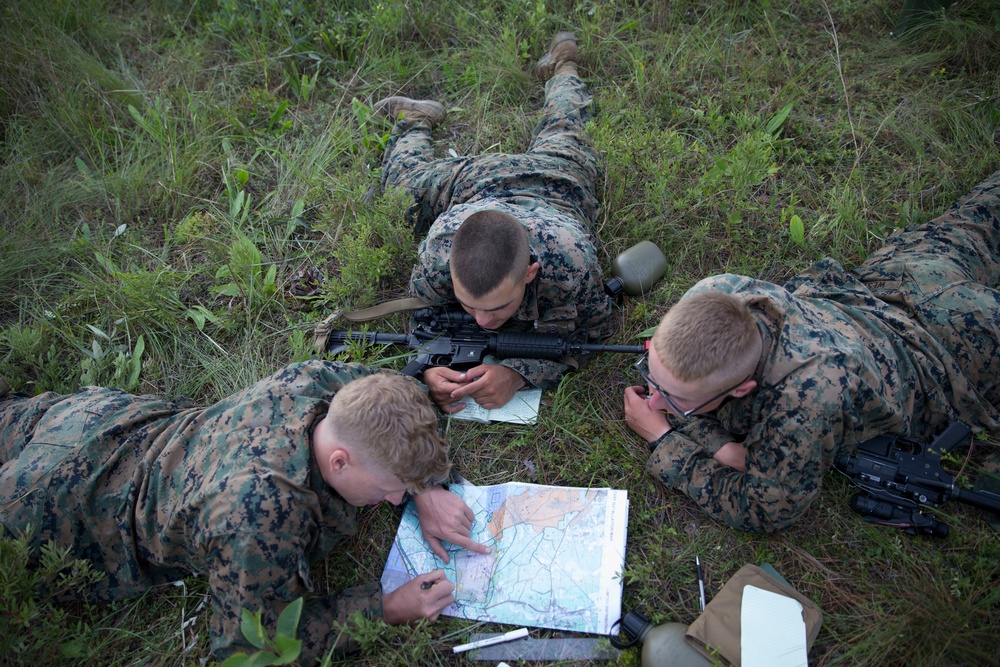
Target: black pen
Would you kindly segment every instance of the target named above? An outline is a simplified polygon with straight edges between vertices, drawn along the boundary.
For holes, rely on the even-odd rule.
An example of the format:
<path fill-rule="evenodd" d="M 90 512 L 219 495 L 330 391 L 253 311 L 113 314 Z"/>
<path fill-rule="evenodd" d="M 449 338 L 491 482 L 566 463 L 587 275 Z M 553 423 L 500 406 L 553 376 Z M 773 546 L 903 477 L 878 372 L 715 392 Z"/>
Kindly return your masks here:
<path fill-rule="evenodd" d="M 431 588 L 434 584 L 434 582 L 432 581 L 425 581 L 421 583 L 421 589 L 423 590 L 427 590 Z"/>
<path fill-rule="evenodd" d="M 696 555 L 696 566 L 700 597 L 700 603 L 701 611 L 704 612 L 706 604 L 704 583 L 701 565 L 700 561 L 700 557 Z"/>

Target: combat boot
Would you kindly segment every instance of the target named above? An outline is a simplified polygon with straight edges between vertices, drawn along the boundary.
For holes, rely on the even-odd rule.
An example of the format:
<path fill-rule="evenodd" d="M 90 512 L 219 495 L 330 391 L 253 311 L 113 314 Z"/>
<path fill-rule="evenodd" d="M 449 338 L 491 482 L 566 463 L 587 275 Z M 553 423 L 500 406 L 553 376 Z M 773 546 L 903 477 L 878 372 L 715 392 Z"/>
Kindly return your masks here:
<path fill-rule="evenodd" d="M 557 75 L 570 75 L 577 76 L 577 42 L 574 32 L 563 31 L 558 33 L 553 37 L 548 51 L 538 62 L 535 70 L 538 77 L 544 79 Z"/>
<path fill-rule="evenodd" d="M 432 129 L 444 119 L 446 112 L 444 106 L 438 102 L 431 100 L 417 100 L 400 96 L 391 96 L 378 101 L 374 106 L 375 111 L 383 114 L 393 122 L 401 116 L 406 119 L 415 120 L 427 120 Z"/>

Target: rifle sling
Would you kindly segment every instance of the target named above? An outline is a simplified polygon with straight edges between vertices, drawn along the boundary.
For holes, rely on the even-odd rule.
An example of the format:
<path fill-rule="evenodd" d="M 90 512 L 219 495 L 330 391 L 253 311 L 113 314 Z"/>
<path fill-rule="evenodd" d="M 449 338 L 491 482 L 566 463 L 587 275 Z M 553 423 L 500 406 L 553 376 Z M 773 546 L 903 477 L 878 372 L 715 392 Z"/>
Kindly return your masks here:
<path fill-rule="evenodd" d="M 417 297 L 406 297 L 384 302 L 375 306 L 347 313 L 343 313 L 343 317 L 348 320 L 354 322 L 362 322 L 383 317 L 387 315 L 407 310 L 413 310 L 430 306 L 430 304 Z"/>
<path fill-rule="evenodd" d="M 426 307 L 431 305 L 418 298 L 408 297 L 384 302 L 375 306 L 355 311 L 345 313 L 342 309 L 337 309 L 316 324 L 314 330 L 315 337 L 314 344 L 314 353 L 319 356 L 324 354 L 328 347 L 330 332 L 334 330 L 334 323 L 342 317 L 352 322 L 364 322 L 398 312 Z"/>

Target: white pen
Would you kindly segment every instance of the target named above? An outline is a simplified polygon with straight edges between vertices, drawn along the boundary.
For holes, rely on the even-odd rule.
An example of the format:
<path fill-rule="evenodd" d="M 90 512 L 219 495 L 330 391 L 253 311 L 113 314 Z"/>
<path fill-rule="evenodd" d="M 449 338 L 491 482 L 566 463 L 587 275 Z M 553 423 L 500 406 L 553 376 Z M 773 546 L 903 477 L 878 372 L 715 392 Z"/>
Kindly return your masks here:
<path fill-rule="evenodd" d="M 527 628 L 521 628 L 497 636 L 453 647 L 453 653 L 457 653 L 493 645 L 522 638 L 528 637 L 529 633 Z"/>
<path fill-rule="evenodd" d="M 706 604 L 705 595 L 704 582 L 700 560 L 700 556 L 696 555 L 696 564 L 697 574 L 700 596 L 700 607 L 702 612 L 704 612 Z"/>

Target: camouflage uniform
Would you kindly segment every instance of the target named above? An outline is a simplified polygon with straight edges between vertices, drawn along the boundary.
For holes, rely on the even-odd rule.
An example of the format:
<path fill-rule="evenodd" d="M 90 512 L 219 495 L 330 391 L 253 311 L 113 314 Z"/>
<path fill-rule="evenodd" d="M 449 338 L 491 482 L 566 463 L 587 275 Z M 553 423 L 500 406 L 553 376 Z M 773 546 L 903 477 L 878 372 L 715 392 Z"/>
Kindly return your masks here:
<path fill-rule="evenodd" d="M 738 529 L 771 531 L 787 527 L 801 515 L 820 491 L 823 476 L 837 456 L 877 434 L 890 433 L 926 442 L 957 418 L 978 429 L 996 429 L 1000 402 L 1000 292 L 992 288 L 1000 278 L 1000 175 L 998 171 L 934 221 L 897 232 L 859 267 L 849 273 L 829 257 L 792 279 L 785 287 L 730 274 L 703 279 L 687 293 L 718 289 L 738 296 L 751 306 L 763 338 L 764 351 L 754 377 L 759 386 L 744 398 L 731 398 L 712 414 L 673 421 L 676 429 L 659 440 L 647 467 L 651 475 L 687 494 L 711 515 Z M 710 458 L 723 444 L 741 439 L 748 449 L 745 473 L 723 466 Z"/>
<path fill-rule="evenodd" d="M 429 231 L 419 248 L 418 261 L 411 276 L 409 293 L 435 305 L 456 304 L 448 262 L 453 236 L 463 221 L 474 212 L 490 209 L 502 210 L 518 219 L 528 231 L 533 261 L 540 262 L 540 273 L 527 289 L 519 310 L 500 331 L 553 331 L 565 333 L 584 327 L 590 340 L 598 340 L 612 334 L 611 301 L 604 291 L 602 275 L 595 250 L 595 229 L 599 207 L 594 190 L 599 171 L 598 157 L 582 131 L 590 114 L 591 96 L 584 82 L 575 76 L 556 76 L 547 81 L 544 113 L 534 132 L 527 154 L 498 154 L 434 160 L 430 124 L 424 119 L 400 120 L 393 130 L 383 167 L 383 186 L 408 188 L 416 200 L 409 213 L 418 234 Z M 506 359 L 501 364 L 519 372 L 529 384 L 547 389 L 556 385 L 568 366 L 550 360 Z"/>
<path fill-rule="evenodd" d="M 326 413 L 331 397 L 346 383 L 371 372 L 357 365 L 314 361 L 291 365 L 247 389 L 204 409 L 184 402 L 134 396 L 118 390 L 89 387 L 73 395 L 44 394 L 33 398 L 0 399 L 0 521 L 8 530 L 23 530 L 30 523 L 35 527 L 34 550 L 50 539 L 109 575 L 90 592 L 94 600 L 112 600 L 139 596 L 150 587 L 197 574 L 208 576 L 211 601 L 211 648 L 219 658 L 237 649 L 253 651 L 240 632 L 241 608 L 262 609 L 272 633 L 278 612 L 289 602 L 314 590 L 308 569 L 356 528 L 356 510 L 326 484 L 312 458 L 311 429 Z M 330 626 L 356 610 L 381 616 L 381 589 L 376 583 L 306 601 L 298 635 L 304 640 L 303 665 L 326 652 L 337 637 Z"/>

